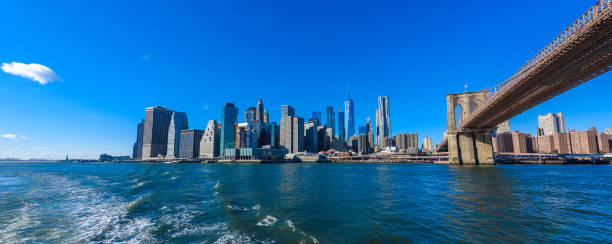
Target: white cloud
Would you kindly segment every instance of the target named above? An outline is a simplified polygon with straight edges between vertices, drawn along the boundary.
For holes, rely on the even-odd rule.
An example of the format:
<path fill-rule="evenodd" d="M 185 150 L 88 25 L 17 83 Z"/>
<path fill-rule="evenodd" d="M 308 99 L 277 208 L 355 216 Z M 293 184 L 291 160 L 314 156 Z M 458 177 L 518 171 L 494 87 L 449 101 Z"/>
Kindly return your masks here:
<path fill-rule="evenodd" d="M 43 65 L 33 63 L 27 64 L 16 62 L 9 63 L 2 63 L 1 69 L 6 73 L 30 79 L 44 85 L 49 82 L 61 80 L 60 76 L 57 76 L 55 72 L 49 68 Z"/>
<path fill-rule="evenodd" d="M 4 134 L 0 137 L 14 140 L 19 139 L 24 140 L 28 139 L 26 137 L 13 134 Z"/>

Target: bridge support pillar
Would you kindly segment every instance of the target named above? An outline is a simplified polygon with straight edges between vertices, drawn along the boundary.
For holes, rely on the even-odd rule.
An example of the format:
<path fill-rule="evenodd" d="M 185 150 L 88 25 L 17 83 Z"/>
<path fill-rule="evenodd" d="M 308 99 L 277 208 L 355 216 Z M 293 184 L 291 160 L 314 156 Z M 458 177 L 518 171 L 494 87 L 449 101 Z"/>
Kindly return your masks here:
<path fill-rule="evenodd" d="M 451 164 L 478 165 L 493 164 L 495 163 L 494 158 L 492 142 L 492 133 L 493 129 L 487 129 L 464 130 L 452 132 L 448 131 L 448 140 L 449 162 Z"/>

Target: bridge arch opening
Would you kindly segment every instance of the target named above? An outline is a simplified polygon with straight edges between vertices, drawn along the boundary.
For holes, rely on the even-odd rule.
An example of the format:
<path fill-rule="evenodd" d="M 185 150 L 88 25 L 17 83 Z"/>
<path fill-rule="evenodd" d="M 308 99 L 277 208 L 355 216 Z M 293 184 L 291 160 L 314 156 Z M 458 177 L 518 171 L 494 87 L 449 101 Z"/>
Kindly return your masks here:
<path fill-rule="evenodd" d="M 476 110 L 478 106 L 475 102 L 471 102 L 469 106 L 470 106 L 470 111 L 469 109 L 470 114 L 476 111 Z"/>
<path fill-rule="evenodd" d="M 458 103 L 455 107 L 455 112 L 454 110 L 455 118 L 455 128 L 457 128 L 462 121 L 463 119 L 462 115 L 463 113 L 463 109 L 461 105 L 459 104 Z"/>

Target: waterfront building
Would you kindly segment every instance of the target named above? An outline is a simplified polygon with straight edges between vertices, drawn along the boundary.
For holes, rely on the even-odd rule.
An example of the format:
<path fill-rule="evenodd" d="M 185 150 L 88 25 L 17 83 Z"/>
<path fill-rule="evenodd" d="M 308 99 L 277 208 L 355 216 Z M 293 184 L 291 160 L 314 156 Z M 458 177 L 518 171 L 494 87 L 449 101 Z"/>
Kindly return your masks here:
<path fill-rule="evenodd" d="M 142 159 L 152 159 L 166 156 L 168 140 L 168 131 L 173 112 L 172 111 L 160 106 L 154 106 L 145 109 L 145 120 L 143 128 L 143 140 Z"/>
<path fill-rule="evenodd" d="M 258 140 L 259 147 L 262 147 L 268 145 L 272 147 L 273 148 L 278 148 L 278 140 L 279 132 L 278 125 L 274 122 L 270 123 L 268 122 L 261 125 L 261 130 L 258 135 L 259 142 Z"/>
<path fill-rule="evenodd" d="M 191 159 L 198 158 L 200 154 L 199 150 L 200 148 L 200 142 L 203 136 L 204 131 L 200 130 L 190 129 L 180 130 L 179 152 L 178 157 L 180 158 Z"/>
<path fill-rule="evenodd" d="M 258 146 L 258 142 L 257 133 L 254 127 L 249 123 L 244 122 L 246 123 L 238 123 L 236 126 L 235 134 L 236 132 L 235 139 L 236 139 L 235 148 L 257 148 Z"/>
<path fill-rule="evenodd" d="M 327 151 L 328 147 L 327 132 L 327 128 L 324 126 L 318 126 L 316 136 L 317 134 L 317 151 L 319 152 L 323 151 Z"/>
<path fill-rule="evenodd" d="M 129 160 L 130 158 L 130 156 L 114 156 L 104 153 L 105 154 L 101 154 L 99 158 L 99 162 L 113 162 L 118 161 Z M 68 161 L 68 159 L 65 160 Z"/>
<path fill-rule="evenodd" d="M 331 106 L 327 106 L 326 110 L 326 114 L 327 120 L 325 124 L 326 127 L 332 129 L 332 135 L 336 135 L 335 124 L 335 112 L 333 108 L 333 106 L 329 105 Z"/>
<path fill-rule="evenodd" d="M 307 152 L 316 153 L 318 152 L 318 145 L 317 126 L 317 122 L 313 120 L 309 121 L 304 123 L 304 129 L 305 139 L 304 141 L 305 145 L 305 149 Z"/>
<path fill-rule="evenodd" d="M 551 113 L 544 115 L 539 115 L 538 118 L 538 123 L 539 127 L 543 130 L 544 135 L 551 135 L 557 133 L 561 133 L 566 132 L 565 129 L 565 123 L 564 116 L 562 112 L 558 113 Z"/>
<path fill-rule="evenodd" d="M 368 140 L 370 148 L 370 153 L 373 152 L 374 146 L 375 145 L 373 129 L 372 128 L 372 124 L 370 119 L 369 116 L 366 120 L 366 133 L 368 137 Z"/>
<path fill-rule="evenodd" d="M 138 123 L 137 130 L 137 137 L 136 141 L 134 145 L 132 158 L 136 160 L 142 159 L 142 150 L 143 142 L 144 124 L 144 120 L 143 118 L 139 124 Z"/>
<path fill-rule="evenodd" d="M 280 138 L 279 145 L 283 148 L 287 149 L 289 153 L 295 153 L 304 151 L 304 122 L 303 118 L 295 116 L 288 115 L 281 118 L 280 133 Z"/>
<path fill-rule="evenodd" d="M 611 135 L 612 135 L 612 129 L 608 128 L 606 128 L 606 132 L 605 130 L 604 134 Z"/>
<path fill-rule="evenodd" d="M 200 142 L 200 158 L 214 158 L 219 156 L 220 144 L 220 129 L 216 120 L 209 120 L 209 121 Z"/>
<path fill-rule="evenodd" d="M 382 151 L 392 147 L 395 147 L 395 143 L 394 138 L 390 137 L 386 137 L 382 139 L 382 140 L 379 144 L 379 150 Z"/>
<path fill-rule="evenodd" d="M 312 114 L 312 119 L 316 119 L 320 125 L 321 123 L 322 125 L 322 113 L 319 111 L 313 111 Z"/>
<path fill-rule="evenodd" d="M 376 119 L 377 135 L 377 139 L 379 143 L 386 137 L 392 137 L 391 127 L 390 120 L 390 111 L 389 96 L 378 96 L 378 108 L 376 111 Z"/>
<path fill-rule="evenodd" d="M 533 153 L 534 151 L 534 145 L 532 136 L 529 134 L 523 133 L 516 131 L 512 133 L 513 151 L 515 153 Z"/>
<path fill-rule="evenodd" d="M 258 121 L 262 123 L 267 123 L 266 119 L 265 119 L 267 111 L 265 109 L 261 98 L 259 98 L 256 109 L 255 117 L 255 121 Z"/>
<path fill-rule="evenodd" d="M 238 117 L 238 108 L 232 103 L 226 103 L 222 109 L 221 133 L 220 136 L 220 147 L 221 157 L 224 152 L 224 149 L 229 148 L 235 148 L 235 128 L 237 123 Z"/>
<path fill-rule="evenodd" d="M 536 152 L 541 153 L 553 153 L 557 150 L 555 150 L 554 137 L 553 135 L 539 135 L 535 137 L 536 148 Z"/>
<path fill-rule="evenodd" d="M 180 131 L 188 128 L 188 122 L 186 113 L 180 112 L 173 112 L 172 115 L 168 130 L 168 143 L 166 157 L 169 158 L 175 158 L 179 156 L 180 146 L 179 142 L 180 138 Z"/>
<path fill-rule="evenodd" d="M 367 134 L 359 134 L 358 139 L 358 147 L 357 152 L 361 155 L 366 155 L 370 153 L 370 149 L 369 140 Z"/>
<path fill-rule="evenodd" d="M 329 148 L 337 152 L 343 152 L 347 151 L 347 146 L 346 141 L 342 140 L 339 140 L 338 136 L 335 136 L 330 143 Z"/>
<path fill-rule="evenodd" d="M 570 143 L 571 153 L 574 154 L 594 154 L 598 153 L 599 148 L 597 144 L 597 132 L 595 127 L 590 127 L 589 130 L 585 131 L 569 130 Z"/>
<path fill-rule="evenodd" d="M 571 152 L 571 148 L 569 134 L 567 133 L 558 133 L 551 135 L 553 136 L 554 150 L 555 153 L 564 154 L 570 154 Z"/>
<path fill-rule="evenodd" d="M 598 133 L 598 139 L 599 153 L 611 153 L 612 151 L 612 135 L 604 133 L 600 133 L 599 135 Z"/>
<path fill-rule="evenodd" d="M 254 122 L 256 119 L 256 108 L 254 107 L 250 107 L 246 109 L 244 115 L 244 122 Z"/>
<path fill-rule="evenodd" d="M 344 103 L 345 107 L 344 122 L 345 123 L 344 127 L 345 133 L 344 133 L 346 138 L 350 138 L 351 136 L 355 134 L 354 107 L 354 103 L 352 99 L 350 97 L 350 92 L 348 98 Z"/>
<path fill-rule="evenodd" d="M 397 149 L 399 152 L 408 153 L 417 153 L 418 151 L 418 136 L 416 133 L 412 133 L 404 132 L 406 133 L 402 133 L 395 136 L 395 145 Z"/>
<path fill-rule="evenodd" d="M 265 146 L 262 148 L 250 148 L 230 149 L 226 149 L 224 155 L 223 159 L 230 160 L 266 160 L 271 161 L 269 160 L 279 161 L 283 160 L 286 154 L 287 154 L 287 150 L 283 148 L 281 149 L 273 148 L 269 146 Z"/>
<path fill-rule="evenodd" d="M 508 132 L 502 132 L 500 133 L 496 133 L 496 136 L 492 138 L 493 150 L 495 152 L 503 152 L 510 153 L 514 152 L 513 145 L 512 133 Z"/>
<path fill-rule="evenodd" d="M 343 111 L 344 110 L 338 110 L 338 117 L 337 115 L 338 121 L 338 130 L 339 140 L 344 141 L 346 141 L 345 132 L 344 125 L 345 127 L 344 119 L 345 115 Z"/>
<path fill-rule="evenodd" d="M 511 133 L 510 125 L 508 120 L 506 120 L 498 125 L 495 130 L 497 134 L 498 133 Z"/>
<path fill-rule="evenodd" d="M 281 108 L 281 119 L 282 117 L 291 116 L 295 116 L 295 109 L 292 107 L 288 105 L 282 105 Z"/>

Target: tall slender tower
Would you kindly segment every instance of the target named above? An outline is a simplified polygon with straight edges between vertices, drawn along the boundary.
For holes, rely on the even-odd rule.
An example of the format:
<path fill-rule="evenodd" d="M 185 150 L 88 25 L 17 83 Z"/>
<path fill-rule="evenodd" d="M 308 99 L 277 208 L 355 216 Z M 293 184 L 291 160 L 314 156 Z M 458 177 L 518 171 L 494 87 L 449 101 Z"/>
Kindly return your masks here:
<path fill-rule="evenodd" d="M 188 124 L 187 117 L 186 113 L 182 112 L 173 112 L 172 116 L 168 130 L 168 143 L 166 157 L 171 158 L 175 158 L 179 156 L 180 146 L 179 141 L 180 143 L 180 131 L 188 128 Z"/>
<path fill-rule="evenodd" d="M 353 135 L 355 134 L 354 113 L 354 103 L 352 99 L 350 97 L 350 89 L 348 95 L 347 101 L 346 99 L 344 103 L 345 107 L 345 117 L 344 121 L 345 125 L 344 127 L 345 131 L 345 136 L 347 140 Z"/>
<path fill-rule="evenodd" d="M 263 123 L 265 123 L 265 118 L 264 120 L 265 114 L 265 109 L 261 98 L 259 98 L 259 100 L 257 104 L 255 118 L 256 121 L 260 121 Z"/>
<path fill-rule="evenodd" d="M 340 141 L 344 141 L 346 140 L 345 133 L 345 119 L 345 112 L 344 114 L 343 110 L 338 110 L 338 117 L 337 115 L 338 121 L 338 127 L 339 139 Z"/>
<path fill-rule="evenodd" d="M 376 112 L 377 139 L 379 144 L 387 137 L 392 137 L 391 127 L 390 120 L 390 111 L 389 96 L 378 96 L 378 109 Z"/>
<path fill-rule="evenodd" d="M 326 110 L 327 121 L 325 125 L 327 127 L 332 129 L 332 136 L 335 135 L 336 135 L 335 124 L 335 115 L 334 111 L 333 106 L 328 106 Z"/>
<path fill-rule="evenodd" d="M 226 148 L 235 148 L 235 128 L 237 124 L 238 116 L 238 108 L 232 103 L 226 103 L 223 108 L 222 111 L 221 138 L 220 136 L 220 155 L 223 156 Z"/>

